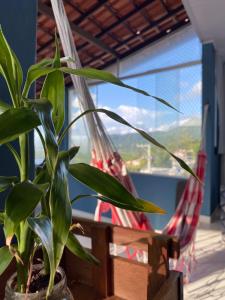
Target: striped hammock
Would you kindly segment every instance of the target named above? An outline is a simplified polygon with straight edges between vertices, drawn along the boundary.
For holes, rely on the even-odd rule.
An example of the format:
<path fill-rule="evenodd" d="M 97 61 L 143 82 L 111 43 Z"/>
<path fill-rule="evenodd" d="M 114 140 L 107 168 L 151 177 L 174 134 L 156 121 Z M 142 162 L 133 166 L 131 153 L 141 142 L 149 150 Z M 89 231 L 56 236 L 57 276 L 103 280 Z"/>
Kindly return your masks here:
<path fill-rule="evenodd" d="M 199 219 L 200 209 L 202 205 L 203 195 L 203 186 L 194 177 L 190 177 L 187 182 L 186 186 L 177 208 L 174 214 L 169 222 L 162 232 L 166 234 L 176 236 L 180 239 L 181 251 L 182 254 L 178 262 L 173 265 L 174 268 L 184 271 L 188 277 L 190 273 L 194 259 L 194 244 L 195 234 Z M 96 167 L 118 179 L 129 191 L 136 195 L 137 193 L 130 177 L 128 174 L 124 163 L 108 136 L 100 118 L 97 113 L 86 115 L 86 123 L 92 146 L 92 159 L 91 164 Z M 68 66 L 72 68 L 81 68 L 81 63 L 74 42 L 74 38 L 66 15 L 62 0 L 51 0 L 52 7 L 65 56 L 71 57 L 75 60 L 68 62 Z M 146 230 L 153 230 L 148 218 L 142 213 L 127 211 L 102 202 L 98 201 L 94 218 L 100 222 L 102 213 L 111 210 L 112 216 L 112 223 L 131 228 Z M 95 106 L 86 82 L 84 78 L 79 77 L 72 75 L 71 78 L 77 95 L 79 100 L 81 110 L 93 109 Z M 206 154 L 202 143 L 201 149 L 198 153 L 195 172 L 202 182 L 204 181 L 206 162 Z M 203 134 L 205 130 L 205 121 L 203 123 Z M 203 119 L 206 120 L 206 115 Z"/>

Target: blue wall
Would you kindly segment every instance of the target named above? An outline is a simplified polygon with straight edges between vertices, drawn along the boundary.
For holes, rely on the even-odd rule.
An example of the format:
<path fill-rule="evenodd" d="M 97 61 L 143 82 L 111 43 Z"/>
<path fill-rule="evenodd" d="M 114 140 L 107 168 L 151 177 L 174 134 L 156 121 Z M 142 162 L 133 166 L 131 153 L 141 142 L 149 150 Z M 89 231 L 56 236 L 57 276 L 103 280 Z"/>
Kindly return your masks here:
<path fill-rule="evenodd" d="M 7 40 L 19 59 L 22 65 L 23 71 L 26 72 L 29 66 L 34 63 L 35 59 L 36 47 L 36 23 L 37 5 L 36 0 L 8 0 L 6 1 L 0 1 L 0 23 Z M 0 148 L 0 175 L 14 175 L 17 170 L 16 166 L 12 157 L 4 146 Z M 0 99 L 5 101 L 9 101 L 9 96 L 4 81 L 0 78 Z M 34 153 L 33 138 L 30 139 L 31 159 L 31 173 L 34 169 Z"/>
<path fill-rule="evenodd" d="M 37 4 L 37 0 L 8 0 L 6 1 L 0 1 L 0 23 L 2 27 L 4 33 L 10 45 L 18 57 L 22 65 L 24 71 L 26 71 L 30 65 L 34 63 L 35 59 L 36 47 L 36 26 Z M 17 168 L 12 157 L 3 145 L 0 149 L 0 175 L 15 175 L 17 172 Z M 4 82 L 0 78 L 0 99 L 7 101 L 9 101 L 9 96 Z M 33 173 L 34 169 L 34 154 L 33 139 L 32 136 L 30 140 L 31 158 L 31 168 L 30 172 Z M 0 194 L 0 208 L 4 207 L 3 198 L 4 200 L 3 194 Z"/>
<path fill-rule="evenodd" d="M 205 193 L 203 206 L 202 210 L 202 214 L 210 216 L 219 204 L 220 167 L 219 161 L 219 157 L 217 151 L 217 147 L 215 142 L 217 139 L 216 111 L 217 107 L 215 103 L 215 87 L 216 83 L 215 68 L 215 52 L 214 47 L 212 43 L 208 43 L 203 45 L 202 58 L 202 99 L 203 105 L 208 104 L 209 106 L 207 119 L 206 132 L 206 141 L 207 163 L 207 169 L 205 183 Z"/>

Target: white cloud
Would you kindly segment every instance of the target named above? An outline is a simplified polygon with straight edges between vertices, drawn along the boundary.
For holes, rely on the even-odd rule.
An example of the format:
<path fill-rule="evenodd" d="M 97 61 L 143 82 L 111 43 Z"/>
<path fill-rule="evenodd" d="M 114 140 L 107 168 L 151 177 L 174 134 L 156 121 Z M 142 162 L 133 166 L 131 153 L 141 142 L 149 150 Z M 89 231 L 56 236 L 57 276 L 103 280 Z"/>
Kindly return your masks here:
<path fill-rule="evenodd" d="M 76 109 L 80 109 L 79 101 L 78 97 L 77 97 L 73 98 L 73 100 L 71 102 L 71 104 L 72 108 Z"/>
<path fill-rule="evenodd" d="M 71 102 L 71 104 L 72 108 L 76 109 L 80 109 L 80 107 L 79 100 L 77 96 L 74 96 L 74 97 Z M 91 92 L 91 96 L 94 102 L 95 104 L 96 102 L 96 94 L 92 93 Z"/>
<path fill-rule="evenodd" d="M 200 96 L 202 91 L 202 81 L 199 80 L 196 84 L 194 84 L 191 90 L 190 94 L 194 96 Z"/>
<path fill-rule="evenodd" d="M 167 131 L 174 128 L 181 126 L 189 127 L 196 126 L 201 126 L 201 118 L 196 116 L 195 117 L 191 117 L 182 119 L 178 121 L 174 121 L 168 124 L 164 124 L 153 130 L 158 131 Z"/>
<path fill-rule="evenodd" d="M 189 87 L 191 88 L 187 89 L 185 93 L 180 94 L 176 95 L 178 96 L 177 99 L 181 101 L 191 101 L 196 100 L 196 98 L 201 96 L 202 90 L 202 82 L 203 81 L 199 80 L 191 86 Z"/>
<path fill-rule="evenodd" d="M 132 120 L 134 119 L 137 120 L 137 118 L 144 117 L 154 118 L 155 113 L 149 110 L 142 108 L 141 108 L 134 106 L 120 105 L 117 109 L 118 113 L 123 117 L 123 116 L 128 118 Z"/>
<path fill-rule="evenodd" d="M 146 129 L 151 125 L 154 120 L 155 114 L 155 112 L 148 110 L 144 108 L 140 108 L 136 106 L 123 105 L 119 105 L 115 110 L 115 108 L 113 109 L 107 106 L 99 106 L 105 109 L 113 111 L 123 118 L 128 122 L 133 125 L 137 127 L 145 128 Z M 110 134 L 126 134 L 134 131 L 132 129 L 114 121 L 105 115 L 104 114 L 100 114 L 101 120 L 102 118 L 103 123 L 107 130 Z"/>

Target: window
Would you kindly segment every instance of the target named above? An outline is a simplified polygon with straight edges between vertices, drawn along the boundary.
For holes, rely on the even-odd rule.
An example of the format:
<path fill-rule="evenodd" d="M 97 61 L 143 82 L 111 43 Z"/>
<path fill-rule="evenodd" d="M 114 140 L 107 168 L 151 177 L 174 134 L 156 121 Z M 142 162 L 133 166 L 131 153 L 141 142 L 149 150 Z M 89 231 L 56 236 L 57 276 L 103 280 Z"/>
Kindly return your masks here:
<path fill-rule="evenodd" d="M 106 108 L 116 112 L 133 125 L 143 129 L 148 132 L 175 154 L 183 159 L 193 168 L 196 157 L 200 144 L 201 134 L 201 113 L 202 109 L 201 98 L 201 44 L 190 27 L 185 30 L 177 33 L 155 45 L 145 49 L 136 55 L 120 63 L 120 76 L 125 83 L 147 91 L 151 94 L 165 99 L 178 109 L 181 113 L 175 111 L 161 104 L 153 99 L 119 87 L 103 83 L 95 83 L 90 85 L 90 91 L 97 106 Z M 101 114 L 106 129 L 116 147 L 125 161 L 129 171 L 178 176 L 183 176 L 187 175 L 171 157 L 164 151 L 160 150 L 146 141 L 131 129 L 116 122 Z M 90 142 L 84 122 L 80 119 L 71 130 L 69 140 L 70 145 L 79 145 L 81 149 L 76 160 L 90 163 Z M 69 120 L 73 119 L 80 111 L 77 98 L 74 89 L 69 89 Z"/>

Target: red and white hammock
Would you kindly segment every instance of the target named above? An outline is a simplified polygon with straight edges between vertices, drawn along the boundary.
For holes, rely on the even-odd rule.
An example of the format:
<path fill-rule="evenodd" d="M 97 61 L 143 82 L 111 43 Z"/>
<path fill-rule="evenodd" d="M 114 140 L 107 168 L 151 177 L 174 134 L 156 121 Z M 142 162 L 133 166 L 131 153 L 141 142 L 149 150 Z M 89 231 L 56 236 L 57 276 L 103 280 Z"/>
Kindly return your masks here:
<path fill-rule="evenodd" d="M 194 257 L 194 240 L 203 198 L 203 187 L 194 177 L 190 177 L 187 182 L 186 186 L 178 206 L 168 225 L 164 228 L 163 233 L 176 236 L 180 239 L 182 256 L 176 264 L 174 268 L 185 271 L 186 275 L 190 274 L 191 267 Z M 127 172 L 125 165 L 119 154 L 116 150 L 110 139 L 107 135 L 101 120 L 97 112 L 86 116 L 86 123 L 92 146 L 92 165 L 115 177 L 133 194 L 138 195 L 130 177 Z M 62 0 L 51 0 L 53 10 L 61 41 L 65 56 L 72 57 L 75 61 L 69 61 L 67 66 L 80 69 L 81 65 L 74 41 L 70 26 L 66 15 Z M 111 210 L 112 214 L 112 223 L 132 228 L 147 230 L 153 230 L 148 218 L 142 213 L 127 211 L 102 202 L 98 201 L 95 217 L 100 222 L 102 213 Z M 71 76 L 72 81 L 80 104 L 81 110 L 93 109 L 95 106 L 86 82 L 84 78 L 75 76 Z M 203 183 L 205 174 L 206 162 L 206 155 L 203 145 L 198 154 L 196 166 L 196 174 Z"/>

